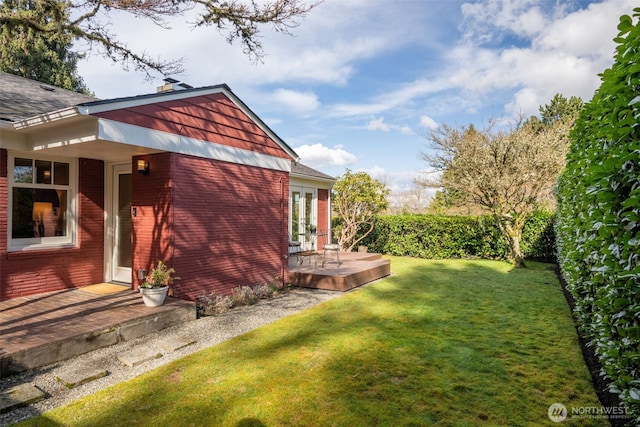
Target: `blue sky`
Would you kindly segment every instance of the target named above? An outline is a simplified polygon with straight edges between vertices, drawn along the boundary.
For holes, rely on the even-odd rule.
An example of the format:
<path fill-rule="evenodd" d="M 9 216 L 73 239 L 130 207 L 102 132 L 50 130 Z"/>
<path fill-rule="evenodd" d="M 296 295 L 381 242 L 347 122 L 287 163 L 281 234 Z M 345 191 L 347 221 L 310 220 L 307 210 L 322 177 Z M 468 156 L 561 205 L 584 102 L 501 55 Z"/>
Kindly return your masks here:
<path fill-rule="evenodd" d="M 365 171 L 388 184 L 395 194 L 412 190 L 414 178 L 428 167 L 418 155 L 427 148 L 427 137 L 431 129 L 441 124 L 485 126 L 491 119 L 512 119 L 519 114 L 533 115 L 557 93 L 589 100 L 600 83 L 598 75 L 613 62 L 614 39 L 620 14 L 632 14 L 633 0 L 607 0 L 598 2 L 563 0 L 464 1 L 446 0 L 325 0 L 293 29 L 293 37 L 263 28 L 264 63 L 251 63 L 238 44 L 230 45 L 213 29 L 192 29 L 184 23 L 189 16 L 171 20 L 172 30 L 163 30 L 151 24 L 128 16 L 116 16 L 110 29 L 131 47 L 165 59 L 184 58 L 185 74 L 172 77 L 196 87 L 225 83 L 284 140 L 298 152 L 303 163 L 336 177 L 347 169 Z M 79 71 L 89 88 L 103 99 L 154 92 L 163 80 L 145 81 L 144 75 L 126 71 L 95 54 L 79 64 Z"/>

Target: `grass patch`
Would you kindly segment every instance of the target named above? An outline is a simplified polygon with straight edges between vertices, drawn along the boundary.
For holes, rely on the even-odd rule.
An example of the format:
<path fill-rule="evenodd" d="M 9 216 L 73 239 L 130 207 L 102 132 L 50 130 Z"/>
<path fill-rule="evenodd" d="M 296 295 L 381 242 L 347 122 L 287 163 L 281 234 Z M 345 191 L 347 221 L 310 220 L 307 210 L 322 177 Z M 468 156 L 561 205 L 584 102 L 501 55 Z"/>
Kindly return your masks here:
<path fill-rule="evenodd" d="M 514 270 L 504 262 L 448 260 L 444 261 L 392 258 L 393 276 L 303 312 L 172 363 L 130 381 L 112 387 L 21 424 L 86 426 L 123 424 L 131 426 L 164 425 L 196 426 L 207 425 L 340 425 L 359 426 L 382 425 L 551 425 L 546 409 L 556 401 L 569 407 L 600 407 L 583 361 L 571 317 L 559 284 L 549 265 L 532 263 L 531 268 Z M 609 425 L 604 419 L 568 420 L 564 425 Z"/>

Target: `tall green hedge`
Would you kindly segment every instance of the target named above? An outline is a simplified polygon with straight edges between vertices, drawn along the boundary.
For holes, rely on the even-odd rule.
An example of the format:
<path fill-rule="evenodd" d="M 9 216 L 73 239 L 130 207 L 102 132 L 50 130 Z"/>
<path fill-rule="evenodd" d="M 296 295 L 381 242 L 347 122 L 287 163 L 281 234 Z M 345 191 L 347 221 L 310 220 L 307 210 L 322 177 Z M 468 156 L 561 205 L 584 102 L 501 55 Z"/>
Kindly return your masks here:
<path fill-rule="evenodd" d="M 510 253 L 507 242 L 501 234 L 495 221 L 491 216 L 452 216 L 413 214 L 382 216 L 377 218 L 374 231 L 361 242 L 362 246 L 367 246 L 369 251 L 399 256 L 407 256 L 430 259 L 467 258 L 506 259 Z M 529 217 L 523 233 L 522 251 L 526 258 L 551 262 L 555 262 L 555 249 L 553 229 L 553 213 L 538 212 Z"/>
<path fill-rule="evenodd" d="M 559 263 L 568 288 L 575 298 L 575 313 L 582 331 L 589 338 L 603 366 L 604 373 L 613 381 L 611 390 L 619 395 L 636 422 L 640 423 L 640 153 L 640 26 L 628 16 L 623 16 L 620 20 L 614 66 L 602 73 L 602 83 L 592 99 L 583 109 L 572 133 L 572 146 L 567 159 L 567 168 L 559 180 L 558 191 L 558 217 L 556 227 Z M 640 13 L 639 8 L 634 10 L 636 21 Z"/>

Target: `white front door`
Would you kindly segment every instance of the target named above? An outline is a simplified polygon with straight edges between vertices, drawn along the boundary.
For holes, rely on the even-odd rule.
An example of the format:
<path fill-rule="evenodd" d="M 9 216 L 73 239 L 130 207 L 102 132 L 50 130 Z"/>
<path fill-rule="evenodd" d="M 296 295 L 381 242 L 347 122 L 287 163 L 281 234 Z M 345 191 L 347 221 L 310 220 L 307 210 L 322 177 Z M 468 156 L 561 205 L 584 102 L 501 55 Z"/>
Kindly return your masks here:
<path fill-rule="evenodd" d="M 112 281 L 127 283 L 131 283 L 132 279 L 132 220 L 131 216 L 132 194 L 132 183 L 131 164 L 124 165 L 114 165 L 112 177 L 111 224 L 111 246 L 112 250 L 111 263 L 112 269 L 111 273 Z"/>

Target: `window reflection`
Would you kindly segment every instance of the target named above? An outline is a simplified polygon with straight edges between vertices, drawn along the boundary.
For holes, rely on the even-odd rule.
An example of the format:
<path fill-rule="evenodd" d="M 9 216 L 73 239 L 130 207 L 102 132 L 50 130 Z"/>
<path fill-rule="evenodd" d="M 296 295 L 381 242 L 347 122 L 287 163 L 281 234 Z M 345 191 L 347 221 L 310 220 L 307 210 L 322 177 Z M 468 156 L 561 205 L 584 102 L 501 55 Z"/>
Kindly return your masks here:
<path fill-rule="evenodd" d="M 12 238 L 23 238 L 67 236 L 67 190 L 21 188 L 13 188 Z"/>

